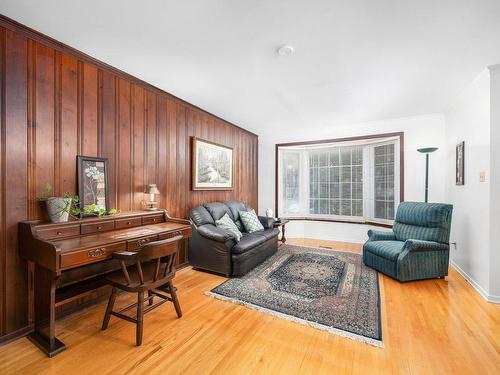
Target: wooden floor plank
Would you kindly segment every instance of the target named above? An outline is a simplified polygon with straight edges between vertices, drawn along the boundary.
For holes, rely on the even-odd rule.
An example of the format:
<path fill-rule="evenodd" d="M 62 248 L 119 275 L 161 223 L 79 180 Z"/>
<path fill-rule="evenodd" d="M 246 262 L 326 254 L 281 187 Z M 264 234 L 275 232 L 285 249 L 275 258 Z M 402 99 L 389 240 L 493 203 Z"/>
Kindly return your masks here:
<path fill-rule="evenodd" d="M 25 338 L 0 347 L 0 374 L 197 374 L 332 374 L 500 374 L 500 306 L 485 302 L 455 270 L 450 269 L 450 276 L 444 279 L 402 283 L 380 274 L 382 313 L 383 349 L 278 318 L 238 305 L 208 297 L 204 293 L 224 281 L 224 277 L 187 268 L 178 272 L 175 280 L 184 315 L 178 320 L 172 304 L 165 304 L 145 316 L 143 347 L 134 347 L 135 325 L 112 317 L 107 331 L 99 331 L 105 307 L 104 303 L 91 307 L 58 321 L 57 333 L 69 349 L 54 358 L 48 359 Z M 357 244 L 307 239 L 291 239 L 288 243 L 314 247 L 321 246 L 344 251 L 360 251 L 361 246 Z M 132 298 L 122 294 L 118 298 L 118 303 L 125 306 Z"/>

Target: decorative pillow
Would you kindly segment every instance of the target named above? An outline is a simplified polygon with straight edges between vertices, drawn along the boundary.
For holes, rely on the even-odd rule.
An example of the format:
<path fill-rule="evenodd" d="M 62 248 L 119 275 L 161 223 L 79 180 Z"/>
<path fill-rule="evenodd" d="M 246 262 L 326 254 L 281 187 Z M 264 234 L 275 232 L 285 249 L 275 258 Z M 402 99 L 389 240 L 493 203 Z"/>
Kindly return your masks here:
<path fill-rule="evenodd" d="M 218 220 L 215 221 L 215 223 L 216 227 L 228 230 L 230 232 L 234 235 L 236 242 L 238 242 L 241 240 L 242 234 L 238 229 L 234 222 L 232 220 L 228 215 L 226 212 L 223 217 Z"/>
<path fill-rule="evenodd" d="M 256 214 L 254 210 L 249 211 L 239 211 L 241 221 L 242 221 L 243 225 L 248 233 L 256 232 L 257 231 L 264 230 L 264 228 Z"/>

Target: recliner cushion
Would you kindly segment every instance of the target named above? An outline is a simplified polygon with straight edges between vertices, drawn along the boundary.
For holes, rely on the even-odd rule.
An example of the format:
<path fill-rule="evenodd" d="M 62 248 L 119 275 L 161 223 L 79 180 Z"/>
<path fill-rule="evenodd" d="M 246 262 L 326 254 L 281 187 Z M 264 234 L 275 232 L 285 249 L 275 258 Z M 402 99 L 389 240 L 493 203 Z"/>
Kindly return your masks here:
<path fill-rule="evenodd" d="M 214 202 L 210 203 L 204 204 L 204 206 L 208 212 L 209 212 L 213 219 L 213 220 L 217 220 L 221 219 L 227 212 L 228 216 L 233 220 L 234 223 L 234 218 L 230 210 L 225 204 L 218 202 Z"/>
<path fill-rule="evenodd" d="M 267 241 L 266 237 L 257 233 L 243 233 L 241 240 L 230 250 L 234 254 L 242 254 Z"/>
<path fill-rule="evenodd" d="M 372 253 L 373 254 L 392 261 L 396 261 L 400 253 L 402 252 L 405 242 L 401 241 L 367 241 L 363 247 L 363 251 Z"/>
<path fill-rule="evenodd" d="M 190 212 L 190 216 L 191 220 L 195 223 L 196 226 L 201 226 L 207 224 L 215 224 L 215 222 L 212 216 L 206 208 L 202 206 L 198 206 L 200 207 L 193 208 Z"/>

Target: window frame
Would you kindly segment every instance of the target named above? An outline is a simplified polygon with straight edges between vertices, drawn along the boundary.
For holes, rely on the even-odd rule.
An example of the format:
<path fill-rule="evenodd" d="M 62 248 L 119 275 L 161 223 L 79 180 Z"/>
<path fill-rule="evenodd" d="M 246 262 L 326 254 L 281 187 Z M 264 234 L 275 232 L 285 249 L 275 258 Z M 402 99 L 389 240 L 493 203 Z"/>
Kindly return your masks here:
<path fill-rule="evenodd" d="M 302 146 L 311 145 L 332 144 L 337 143 L 361 141 L 372 140 L 376 141 L 382 138 L 398 138 L 399 142 L 399 203 L 404 202 L 404 132 L 394 132 L 390 133 L 385 133 L 350 137 L 299 142 L 294 142 L 275 144 L 275 212 L 278 216 L 279 208 L 279 151 L 280 147 Z M 322 217 L 310 217 L 312 216 L 298 217 L 294 216 L 285 218 L 289 220 L 302 220 L 311 221 L 334 222 L 369 225 L 391 228 L 393 225 L 386 222 L 361 220 L 357 221 L 353 220 L 347 220 Z"/>

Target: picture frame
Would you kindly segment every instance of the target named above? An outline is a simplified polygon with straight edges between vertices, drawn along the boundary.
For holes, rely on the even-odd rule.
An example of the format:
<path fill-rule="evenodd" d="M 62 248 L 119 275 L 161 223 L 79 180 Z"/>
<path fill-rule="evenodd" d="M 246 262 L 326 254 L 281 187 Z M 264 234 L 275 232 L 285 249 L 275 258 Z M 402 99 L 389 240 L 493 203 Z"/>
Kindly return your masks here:
<path fill-rule="evenodd" d="M 219 144 L 195 137 L 192 137 L 192 169 L 191 174 L 192 190 L 233 190 L 234 165 L 233 148 Z"/>
<path fill-rule="evenodd" d="M 463 141 L 456 145 L 456 185 L 464 185 L 465 183 L 464 168 L 465 170 L 465 141 Z"/>
<path fill-rule="evenodd" d="M 109 192 L 108 165 L 108 159 L 104 158 L 85 156 L 77 156 L 78 189 L 78 193 L 80 201 L 81 215 L 86 216 L 83 212 L 84 207 L 94 204 L 96 205 L 96 212 L 100 209 L 105 209 L 107 213 L 110 209 Z M 90 213 L 86 215 L 91 215 Z"/>

